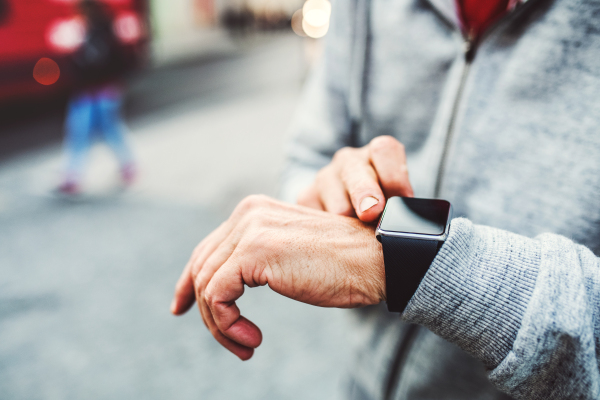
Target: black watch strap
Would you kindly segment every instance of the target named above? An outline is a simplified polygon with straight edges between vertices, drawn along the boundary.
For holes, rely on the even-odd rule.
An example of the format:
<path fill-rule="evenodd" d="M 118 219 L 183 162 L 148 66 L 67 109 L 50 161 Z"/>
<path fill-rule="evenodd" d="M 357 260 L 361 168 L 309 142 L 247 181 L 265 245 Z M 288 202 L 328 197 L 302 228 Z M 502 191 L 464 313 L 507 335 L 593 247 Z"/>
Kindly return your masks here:
<path fill-rule="evenodd" d="M 438 252 L 444 242 L 435 240 L 425 240 L 405 238 L 381 235 L 379 237 L 382 244 L 384 258 L 386 281 L 386 293 L 388 310 L 392 312 L 403 312 L 428 270 Z"/>

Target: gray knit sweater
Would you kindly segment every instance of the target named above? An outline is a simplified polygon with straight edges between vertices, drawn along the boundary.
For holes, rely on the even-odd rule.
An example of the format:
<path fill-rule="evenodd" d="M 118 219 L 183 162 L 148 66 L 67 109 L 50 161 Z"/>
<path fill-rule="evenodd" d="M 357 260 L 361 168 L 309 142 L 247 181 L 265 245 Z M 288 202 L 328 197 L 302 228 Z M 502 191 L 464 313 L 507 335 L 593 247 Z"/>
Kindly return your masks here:
<path fill-rule="evenodd" d="M 393 135 L 406 145 L 411 180 L 418 197 L 432 197 L 439 176 L 440 196 L 452 202 L 458 218 L 452 221 L 450 235 L 400 319 L 377 306 L 356 313 L 356 362 L 349 371 L 347 399 L 502 399 L 508 394 L 519 399 L 600 399 L 600 388 L 600 192 L 600 0 L 531 0 L 493 27 L 481 43 L 471 66 L 465 71 L 462 40 L 451 20 L 425 0 L 340 0 L 335 3 L 323 62 L 313 73 L 291 129 L 282 197 L 292 201 L 341 146 L 363 145 L 379 134 Z M 440 165 L 445 150 L 448 158 Z"/>

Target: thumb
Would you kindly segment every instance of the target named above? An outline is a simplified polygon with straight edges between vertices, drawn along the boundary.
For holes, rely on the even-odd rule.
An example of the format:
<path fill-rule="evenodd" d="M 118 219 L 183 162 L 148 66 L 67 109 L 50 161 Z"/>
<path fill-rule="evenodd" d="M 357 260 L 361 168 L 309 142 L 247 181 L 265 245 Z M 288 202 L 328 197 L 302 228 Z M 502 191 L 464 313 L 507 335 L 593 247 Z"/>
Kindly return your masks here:
<path fill-rule="evenodd" d="M 254 348 L 258 347 L 262 341 L 262 334 L 259 328 L 253 323 L 241 315 L 240 311 L 235 302 L 244 293 L 244 283 L 240 266 L 228 260 L 214 275 L 207 287 L 205 294 L 206 302 L 209 308 L 217 328 L 224 336 L 243 346 Z"/>

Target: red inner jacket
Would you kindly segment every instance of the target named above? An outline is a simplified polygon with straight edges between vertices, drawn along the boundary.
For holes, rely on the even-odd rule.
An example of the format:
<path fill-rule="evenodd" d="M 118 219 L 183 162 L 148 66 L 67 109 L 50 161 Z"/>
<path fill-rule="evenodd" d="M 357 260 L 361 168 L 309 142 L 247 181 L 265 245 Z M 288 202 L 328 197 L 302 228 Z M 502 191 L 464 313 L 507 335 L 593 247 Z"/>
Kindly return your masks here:
<path fill-rule="evenodd" d="M 477 39 L 491 25 L 511 10 L 520 0 L 455 0 L 458 16 L 461 24 L 461 28 L 466 37 L 470 39 Z"/>

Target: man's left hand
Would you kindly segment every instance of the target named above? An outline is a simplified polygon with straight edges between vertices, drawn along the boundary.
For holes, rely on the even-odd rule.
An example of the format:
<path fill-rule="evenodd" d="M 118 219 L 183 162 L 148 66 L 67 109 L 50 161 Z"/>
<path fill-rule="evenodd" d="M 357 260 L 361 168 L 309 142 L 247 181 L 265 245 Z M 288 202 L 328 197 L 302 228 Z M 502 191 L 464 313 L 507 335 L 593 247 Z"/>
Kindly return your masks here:
<path fill-rule="evenodd" d="M 264 196 L 250 196 L 240 203 L 229 219 L 207 237 L 196 247 L 177 284 L 171 310 L 176 315 L 182 315 L 196 302 L 207 327 L 219 343 L 243 360 L 248 360 L 263 339 L 259 328 L 241 315 L 235 301 L 243 294 L 245 285 L 252 287 L 266 285 L 278 293 L 296 300 L 318 306 L 347 308 L 375 304 L 385 299 L 385 277 L 382 251 L 379 242 L 375 239 L 374 228 L 356 219 L 280 202 Z"/>

